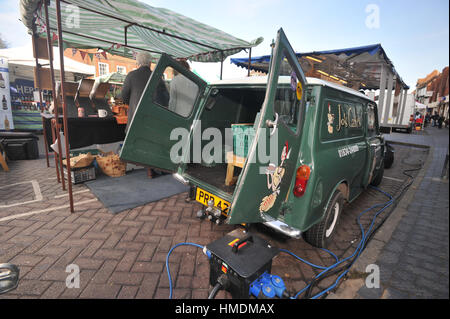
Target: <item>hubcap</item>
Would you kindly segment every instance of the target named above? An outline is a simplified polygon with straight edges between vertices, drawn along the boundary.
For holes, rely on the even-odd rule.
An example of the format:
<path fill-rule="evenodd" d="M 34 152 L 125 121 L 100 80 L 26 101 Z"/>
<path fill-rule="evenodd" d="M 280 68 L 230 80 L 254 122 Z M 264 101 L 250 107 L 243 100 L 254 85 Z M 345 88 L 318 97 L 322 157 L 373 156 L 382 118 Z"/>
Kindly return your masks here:
<path fill-rule="evenodd" d="M 326 236 L 327 238 L 330 237 L 333 232 L 334 229 L 337 222 L 338 217 L 339 213 L 340 206 L 338 202 L 336 202 L 333 208 L 333 219 L 331 224 L 327 230 L 326 231 Z"/>

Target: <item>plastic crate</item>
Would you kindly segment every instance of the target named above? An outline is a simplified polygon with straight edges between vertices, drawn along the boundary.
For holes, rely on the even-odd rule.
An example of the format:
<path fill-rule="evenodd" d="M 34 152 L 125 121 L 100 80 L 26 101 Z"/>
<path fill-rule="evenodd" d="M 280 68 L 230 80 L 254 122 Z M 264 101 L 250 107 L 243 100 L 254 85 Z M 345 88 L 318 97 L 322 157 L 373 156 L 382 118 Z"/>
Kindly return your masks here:
<path fill-rule="evenodd" d="M 72 169 L 71 170 L 71 176 L 72 184 L 79 184 L 87 181 L 94 180 L 96 179 L 95 170 L 94 164 L 90 166 L 82 168 Z M 66 180 L 67 178 L 67 169 L 68 168 L 64 167 L 64 173 Z"/>
<path fill-rule="evenodd" d="M 70 153 L 70 157 L 75 157 L 81 154 L 85 154 L 90 153 L 92 155 L 96 155 L 100 154 L 101 151 L 97 149 L 87 149 L 85 150 L 71 150 Z"/>
<path fill-rule="evenodd" d="M 255 130 L 252 124 L 232 124 L 233 142 L 233 153 L 237 156 L 246 158 L 248 154 L 248 151 L 254 139 L 255 135 Z"/>

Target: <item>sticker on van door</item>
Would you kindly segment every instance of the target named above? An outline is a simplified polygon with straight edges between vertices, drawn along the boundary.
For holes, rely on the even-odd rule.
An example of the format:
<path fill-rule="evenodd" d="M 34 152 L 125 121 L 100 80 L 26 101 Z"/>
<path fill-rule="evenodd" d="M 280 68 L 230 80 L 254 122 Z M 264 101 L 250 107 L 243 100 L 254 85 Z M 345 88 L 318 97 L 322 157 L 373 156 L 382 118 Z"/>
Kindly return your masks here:
<path fill-rule="evenodd" d="M 328 132 L 329 134 L 333 134 L 334 129 L 333 126 L 335 116 L 334 115 L 331 111 L 331 105 L 329 102 L 328 107 L 328 112 L 327 116 L 328 122 L 327 120 Z"/>
<path fill-rule="evenodd" d="M 281 163 L 278 167 L 274 164 L 270 163 L 266 170 L 267 181 L 267 185 L 268 189 L 272 192 L 270 195 L 264 197 L 260 205 L 260 213 L 264 213 L 271 209 L 274 205 L 276 201 L 277 197 L 280 192 L 280 186 L 286 170 L 285 167 L 285 160 L 289 159 L 291 149 L 289 149 L 288 142 L 286 142 L 281 154 Z"/>
<path fill-rule="evenodd" d="M 350 155 L 355 153 L 359 151 L 359 146 L 356 144 L 355 144 L 351 146 L 348 146 L 338 149 L 338 153 L 340 158 L 342 158 Z"/>

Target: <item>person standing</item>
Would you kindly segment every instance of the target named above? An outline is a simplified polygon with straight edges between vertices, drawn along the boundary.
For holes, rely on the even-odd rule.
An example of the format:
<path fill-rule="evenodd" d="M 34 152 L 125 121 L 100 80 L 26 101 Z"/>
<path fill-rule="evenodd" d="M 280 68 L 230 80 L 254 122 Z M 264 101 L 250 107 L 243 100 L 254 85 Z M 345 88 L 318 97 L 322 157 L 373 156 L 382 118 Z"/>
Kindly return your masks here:
<path fill-rule="evenodd" d="M 432 118 L 433 122 L 432 126 L 434 127 L 437 126 L 437 122 L 439 118 L 439 116 L 437 112 L 434 112 L 434 114 Z"/>
<path fill-rule="evenodd" d="M 170 84 L 170 96 L 168 109 L 184 117 L 189 117 L 198 94 L 198 86 L 192 81 L 187 78 L 183 75 L 175 71 L 175 75 L 173 79 Z M 190 70 L 190 67 L 187 61 L 181 60 L 177 62 L 179 62 L 182 66 L 188 70 Z"/>
<path fill-rule="evenodd" d="M 438 128 L 441 129 L 442 129 L 443 124 L 445 119 L 443 116 L 439 116 L 438 119 Z"/>
<path fill-rule="evenodd" d="M 128 73 L 125 79 L 121 94 L 122 101 L 129 106 L 127 115 L 128 117 L 126 128 L 126 134 L 128 134 L 133 118 L 146 86 L 152 73 L 151 66 L 152 56 L 147 52 L 139 52 L 136 57 L 136 60 L 138 68 Z M 157 90 L 157 102 L 166 106 L 169 98 L 167 90 L 163 82 L 160 81 Z M 158 171 L 148 168 L 147 173 L 150 178 L 159 173 Z"/>
<path fill-rule="evenodd" d="M 126 127 L 126 133 L 128 133 L 132 120 L 148 81 L 152 73 L 150 68 L 152 59 L 151 55 L 147 52 L 139 52 L 136 57 L 138 68 L 128 73 L 125 79 L 122 90 L 121 95 L 124 104 L 128 104 L 128 119 Z M 168 98 L 168 94 L 167 89 L 162 82 L 159 83 L 157 96 L 160 103 L 167 106 Z"/>

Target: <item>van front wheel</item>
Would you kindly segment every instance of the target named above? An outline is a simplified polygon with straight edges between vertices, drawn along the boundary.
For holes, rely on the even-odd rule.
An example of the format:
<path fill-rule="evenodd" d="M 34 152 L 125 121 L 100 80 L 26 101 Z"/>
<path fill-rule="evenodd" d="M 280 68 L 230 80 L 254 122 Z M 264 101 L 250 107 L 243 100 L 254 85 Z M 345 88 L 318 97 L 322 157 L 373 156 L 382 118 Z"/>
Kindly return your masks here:
<path fill-rule="evenodd" d="M 342 211 L 344 203 L 344 195 L 340 190 L 336 190 L 332 197 L 327 209 L 325 216 L 321 222 L 315 225 L 305 232 L 303 235 L 305 241 L 314 246 L 320 248 L 325 248 L 327 247 L 336 231 L 340 215 Z"/>

